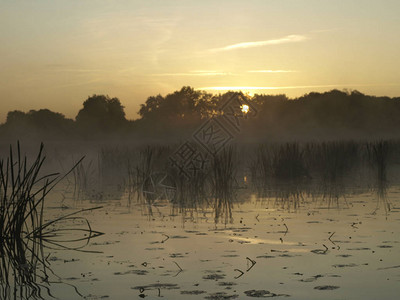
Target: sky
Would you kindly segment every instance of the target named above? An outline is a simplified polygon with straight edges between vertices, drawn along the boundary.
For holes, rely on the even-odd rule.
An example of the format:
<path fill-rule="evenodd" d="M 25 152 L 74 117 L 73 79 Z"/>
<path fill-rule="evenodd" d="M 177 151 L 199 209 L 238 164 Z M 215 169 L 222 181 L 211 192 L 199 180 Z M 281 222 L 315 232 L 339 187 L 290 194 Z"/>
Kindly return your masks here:
<path fill-rule="evenodd" d="M 132 0 L 122 1 L 100 0 L 51 0 L 29 1 L 0 0 L 0 122 L 4 122 L 8 111 L 17 110 L 26 111 L 45 108 L 62 113 L 69 118 L 75 118 L 84 101 L 92 94 L 104 94 L 121 99 L 128 119 L 136 119 L 140 104 L 145 102 L 147 98 L 158 94 L 165 95 L 186 86 L 217 93 L 239 89 L 247 93 L 284 94 L 294 98 L 313 91 L 322 92 L 337 89 L 358 90 L 366 94 L 381 96 L 400 96 L 400 1 L 396 0 L 212 0 Z"/>

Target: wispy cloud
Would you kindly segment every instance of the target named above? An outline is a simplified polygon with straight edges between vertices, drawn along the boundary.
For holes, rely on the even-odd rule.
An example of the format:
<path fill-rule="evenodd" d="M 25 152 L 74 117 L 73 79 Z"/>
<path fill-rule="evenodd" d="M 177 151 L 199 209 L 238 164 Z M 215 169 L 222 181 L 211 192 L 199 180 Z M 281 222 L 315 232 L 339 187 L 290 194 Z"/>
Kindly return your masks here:
<path fill-rule="evenodd" d="M 75 64 L 63 63 L 65 64 L 59 63 L 49 63 L 51 64 L 47 64 L 43 65 L 42 69 L 49 72 L 60 73 L 73 73 L 77 74 L 86 73 L 99 73 L 105 70 L 98 68 L 89 68 L 82 66 L 78 66 Z"/>
<path fill-rule="evenodd" d="M 197 88 L 197 90 L 209 90 L 220 91 L 224 91 L 245 90 L 272 90 L 276 89 L 289 88 L 287 87 L 260 87 L 242 86 L 222 86 L 218 87 L 205 87 Z"/>
<path fill-rule="evenodd" d="M 330 29 L 325 29 L 313 30 L 309 32 L 311 33 L 322 33 L 333 32 L 343 29 L 341 28 L 332 28 Z"/>
<path fill-rule="evenodd" d="M 212 49 L 209 51 L 213 52 L 228 51 L 238 49 L 242 49 L 258 47 L 272 45 L 276 45 L 288 43 L 300 42 L 308 39 L 309 38 L 304 35 L 290 35 L 277 39 L 273 39 L 260 41 L 248 42 L 243 42 L 226 46 L 225 47 Z"/>
<path fill-rule="evenodd" d="M 152 76 L 220 76 L 233 75 L 230 73 L 218 71 L 189 71 L 191 72 L 181 73 L 166 73 L 156 74 L 152 74 Z"/>
<path fill-rule="evenodd" d="M 309 85 L 287 86 L 260 86 L 256 87 L 252 86 L 221 86 L 207 87 L 203 87 L 197 88 L 197 90 L 220 91 L 235 91 L 242 90 L 240 91 L 261 90 L 273 90 L 294 89 L 298 89 L 321 88 L 338 88 L 351 87 L 355 88 L 356 87 L 367 87 L 384 86 L 388 85 L 366 84 L 331 84 L 329 85 Z"/>
<path fill-rule="evenodd" d="M 251 73 L 286 73 L 297 72 L 299 71 L 291 70 L 250 70 L 246 72 Z"/>

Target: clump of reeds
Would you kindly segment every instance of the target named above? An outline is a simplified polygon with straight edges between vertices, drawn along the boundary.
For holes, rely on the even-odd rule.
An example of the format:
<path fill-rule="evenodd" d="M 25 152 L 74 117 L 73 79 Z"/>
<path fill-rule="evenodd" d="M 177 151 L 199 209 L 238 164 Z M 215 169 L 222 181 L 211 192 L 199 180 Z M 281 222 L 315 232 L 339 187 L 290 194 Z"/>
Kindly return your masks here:
<path fill-rule="evenodd" d="M 378 180 L 382 181 L 386 181 L 387 169 L 387 165 L 390 152 L 390 142 L 381 140 L 382 141 L 371 142 L 366 144 L 369 162 L 372 167 L 376 169 L 377 173 L 376 173 Z"/>
<path fill-rule="evenodd" d="M 147 191 L 148 187 L 149 179 L 151 179 L 151 175 L 157 173 L 165 173 L 167 169 L 167 165 L 168 161 L 167 156 L 170 152 L 170 148 L 166 146 L 149 145 L 143 148 L 142 148 L 132 157 L 127 157 L 126 161 L 128 177 L 128 197 L 129 199 L 128 204 L 130 205 L 134 195 L 136 195 L 138 202 L 142 204 L 151 204 L 157 199 L 152 197 L 149 193 L 143 193 L 143 191 Z"/>
<path fill-rule="evenodd" d="M 85 198 L 89 193 L 90 189 L 94 187 L 91 183 L 91 179 L 94 175 L 94 171 L 92 165 L 92 161 L 85 165 L 81 159 L 79 163 L 75 163 L 76 165 L 72 172 L 74 181 L 74 190 L 73 194 L 75 199 Z"/>
<path fill-rule="evenodd" d="M 173 168 L 169 168 L 169 172 L 174 179 L 176 188 L 175 195 L 173 201 L 173 209 L 172 214 L 179 212 L 185 219 L 188 215 L 193 219 L 198 214 L 211 205 L 211 193 L 210 169 L 198 170 L 189 174 L 180 172 L 180 170 L 172 167 Z"/>
<path fill-rule="evenodd" d="M 352 141 L 334 141 L 336 142 L 306 143 L 299 143 L 295 142 L 278 144 L 264 144 L 258 147 L 253 158 L 250 163 L 251 182 L 258 192 L 260 196 L 269 198 L 274 197 L 283 206 L 288 206 L 296 208 L 304 198 L 303 194 L 311 195 L 313 197 L 318 197 L 322 196 L 323 199 L 336 200 L 344 194 L 344 179 L 349 177 L 357 164 L 361 165 L 360 144 Z M 329 201 L 328 205 L 332 205 Z"/>
<path fill-rule="evenodd" d="M 307 164 L 310 169 L 314 171 L 315 177 L 319 177 L 322 181 L 329 182 L 334 182 L 343 178 L 348 175 L 353 168 L 360 162 L 360 144 L 353 141 L 331 141 L 333 142 L 311 143 L 307 144 L 305 148 L 307 160 Z"/>
<path fill-rule="evenodd" d="M 299 143 L 286 143 L 276 147 L 272 147 L 272 160 L 271 165 L 273 174 L 276 179 L 281 180 L 295 180 L 304 178 L 309 177 L 309 173 L 306 167 L 304 160 L 304 153 Z"/>
<path fill-rule="evenodd" d="M 155 147 L 148 146 L 139 151 L 139 160 L 132 170 L 128 165 L 128 173 L 130 177 L 129 182 L 132 184 L 131 187 L 136 194 L 139 201 L 146 201 L 146 199 L 150 199 L 152 197 L 146 198 L 148 196 L 143 197 L 143 188 L 146 189 L 145 185 L 146 183 L 146 179 L 150 177 L 154 169 L 153 168 L 155 153 Z"/>
<path fill-rule="evenodd" d="M 344 196 L 346 187 L 349 183 L 348 180 L 350 176 L 356 168 L 361 166 L 361 144 L 354 141 L 329 141 L 331 142 L 314 143 L 310 143 L 306 145 L 305 149 L 307 164 L 312 173 L 315 180 L 316 192 L 322 196 L 322 199 L 327 201 L 327 206 L 332 207 L 334 206 L 339 207 L 339 201 L 342 197 L 345 200 Z"/>
<path fill-rule="evenodd" d="M 14 271 L 13 279 L 16 286 L 34 282 L 33 277 L 36 266 L 40 260 L 34 251 L 35 255 L 29 255 L 29 250 L 37 245 L 36 240 L 30 247 L 26 247 L 27 243 L 25 238 L 39 228 L 37 235 L 40 235 L 40 229 L 43 222 L 43 208 L 45 197 L 52 188 L 57 178 L 57 174 L 52 174 L 45 176 L 40 176 L 40 170 L 44 162 L 43 149 L 43 145 L 41 145 L 38 155 L 31 165 L 28 164 L 26 157 L 22 158 L 19 144 L 18 143 L 16 158 L 10 145 L 9 158 L 0 160 L 0 188 L 1 192 L 0 213 L 0 248 L 2 261 L 1 276 L 1 281 L 6 287 L 9 283 L 10 270 Z"/>
<path fill-rule="evenodd" d="M 282 144 L 261 144 L 256 150 L 255 155 L 250 162 L 249 166 L 252 186 L 256 189 L 259 195 L 263 197 L 271 197 L 275 196 L 282 203 L 282 198 L 285 203 L 288 197 L 283 197 L 281 192 L 282 188 L 289 190 L 287 187 L 296 192 L 289 193 L 294 202 L 299 201 L 301 197 L 298 187 L 311 179 L 305 157 L 302 145 L 298 143 L 284 143 Z M 292 203 L 296 206 L 298 204 Z"/>
<path fill-rule="evenodd" d="M 26 157 L 22 158 L 19 144 L 18 144 L 16 158 L 14 156 L 12 148 L 10 146 L 9 158 L 0 160 L 0 188 L 2 196 L 0 201 L 0 239 L 10 241 L 17 240 L 30 233 L 41 225 L 43 221 L 43 217 L 44 199 L 54 186 L 58 178 L 58 174 L 52 174 L 41 176 L 40 171 L 45 159 L 43 155 L 43 144 L 41 145 L 37 156 L 33 163 L 29 165 Z"/>
<path fill-rule="evenodd" d="M 261 177 L 262 182 L 270 180 L 279 181 L 296 180 L 310 177 L 304 159 L 304 152 L 299 143 L 285 143 L 280 145 L 277 144 L 273 145 L 262 145 L 257 149 L 255 165 L 260 169 L 254 173 Z"/>
<path fill-rule="evenodd" d="M 126 147 L 104 147 L 100 149 L 98 156 L 98 169 L 99 177 L 98 179 L 100 184 L 103 188 L 107 187 L 122 190 L 126 187 L 127 182 L 126 177 L 126 167 L 129 161 L 131 161 L 135 153 L 130 148 Z"/>
<path fill-rule="evenodd" d="M 1 260 L 0 269 L 0 280 L 1 286 L 6 288 L 2 291 L 2 299 L 9 299 L 18 297 L 24 299 L 42 299 L 41 292 L 42 288 L 49 290 L 43 283 L 47 283 L 48 276 L 46 272 L 48 264 L 44 256 L 44 242 L 61 245 L 62 239 L 54 243 L 54 238 L 58 236 L 62 229 L 58 229 L 54 225 L 62 220 L 79 219 L 72 216 L 80 212 L 75 212 L 51 221 L 44 222 L 44 205 L 46 196 L 61 180 L 71 172 L 62 177 L 57 173 L 43 175 L 41 171 L 45 158 L 43 151 L 44 147 L 42 143 L 34 161 L 30 164 L 26 156 L 22 156 L 20 146 L 18 142 L 16 153 L 10 148 L 8 158 L 0 160 L 0 253 Z M 74 241 L 83 240 L 89 241 L 93 237 L 102 234 L 92 230 L 87 221 L 88 228 L 84 229 L 70 228 L 69 230 L 83 231 L 82 237 L 73 239 Z M 37 279 L 37 269 L 41 265 L 40 283 Z"/>
<path fill-rule="evenodd" d="M 276 186 L 273 195 L 275 198 L 274 205 L 289 211 L 298 209 L 304 200 L 303 194 L 304 192 L 303 186 L 297 184 L 291 183 L 293 184 L 281 185 Z"/>
<path fill-rule="evenodd" d="M 377 211 L 382 204 L 386 213 L 391 210 L 391 204 L 387 197 L 386 193 L 387 189 L 387 166 L 391 150 L 392 142 L 380 140 L 375 142 L 367 143 L 366 146 L 368 157 L 369 164 L 375 171 L 377 199 L 377 207 L 376 209 Z"/>
<path fill-rule="evenodd" d="M 255 160 L 251 161 L 249 167 L 251 176 L 251 180 L 253 187 L 257 188 L 260 194 L 265 190 L 267 185 L 272 179 L 272 161 L 270 153 L 266 145 L 260 145 L 256 151 Z"/>
<path fill-rule="evenodd" d="M 223 149 L 218 154 L 214 156 L 211 166 L 211 170 L 210 174 L 212 185 L 212 194 L 214 199 L 215 221 L 217 224 L 219 219 L 224 217 L 225 223 L 232 222 L 232 207 L 235 196 L 236 175 L 235 156 L 235 150 L 232 146 Z"/>

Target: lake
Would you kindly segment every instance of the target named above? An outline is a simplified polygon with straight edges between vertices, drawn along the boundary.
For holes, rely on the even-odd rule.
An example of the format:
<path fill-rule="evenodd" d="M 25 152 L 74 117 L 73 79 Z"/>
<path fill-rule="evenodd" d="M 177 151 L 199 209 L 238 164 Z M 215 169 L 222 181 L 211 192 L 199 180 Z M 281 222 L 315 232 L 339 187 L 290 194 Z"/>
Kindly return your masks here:
<path fill-rule="evenodd" d="M 230 192 L 231 198 L 208 196 L 202 201 L 177 201 L 179 190 L 175 186 L 173 180 L 152 192 L 146 177 L 138 190 L 131 190 L 128 184 L 93 184 L 77 187 L 78 172 L 64 180 L 47 196 L 44 211 L 45 220 L 60 220 L 47 227 L 37 251 L 26 246 L 26 255 L 32 257 L 33 252 L 39 259 L 22 282 L 13 276 L 21 273 L 22 263 L 14 260 L 8 266 L 8 279 L 2 278 L 1 294 L 4 299 L 22 298 L 31 299 L 155 299 L 241 299 L 268 298 L 315 299 L 396 299 L 400 291 L 400 186 L 393 184 L 372 186 L 336 181 L 320 189 L 320 185 L 293 184 L 292 180 L 283 185 L 263 187 L 262 192 L 252 187 L 249 173 L 241 177 Z M 151 178 L 155 181 L 165 177 L 152 173 Z M 9 257 L 3 253 L 2 257 L 3 269 Z M 71 218 L 59 218 L 70 214 Z"/>

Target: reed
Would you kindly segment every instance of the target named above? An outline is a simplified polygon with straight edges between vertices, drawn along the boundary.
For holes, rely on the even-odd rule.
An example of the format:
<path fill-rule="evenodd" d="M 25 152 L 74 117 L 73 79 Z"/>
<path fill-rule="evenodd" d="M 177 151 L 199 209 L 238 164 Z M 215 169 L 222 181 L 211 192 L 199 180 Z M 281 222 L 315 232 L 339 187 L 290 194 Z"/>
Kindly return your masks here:
<path fill-rule="evenodd" d="M 295 203 L 301 198 L 299 186 L 306 183 L 311 179 L 308 167 L 306 163 L 305 152 L 301 144 L 297 143 L 285 143 L 281 144 L 265 144 L 259 145 L 256 149 L 255 154 L 250 160 L 249 166 L 251 177 L 251 183 L 261 197 L 272 197 L 276 196 L 280 203 L 286 202 L 288 199 L 292 199 Z M 291 192 L 286 194 L 286 190 Z"/>
<path fill-rule="evenodd" d="M 309 173 L 306 167 L 304 159 L 304 151 L 299 143 L 286 143 L 279 146 L 272 147 L 272 159 L 271 163 L 272 171 L 274 177 L 279 180 L 295 180 L 304 178 L 309 177 Z"/>
<path fill-rule="evenodd" d="M 0 162 L 0 188 L 2 196 L 0 201 L 0 239 L 3 240 L 15 241 L 23 237 L 24 234 L 28 234 L 41 225 L 43 221 L 43 216 L 44 200 L 46 196 L 54 187 L 57 184 L 59 177 L 58 173 L 41 176 L 40 171 L 45 159 L 43 155 L 43 144 L 41 144 L 37 157 L 30 166 L 26 157 L 22 157 L 19 143 L 18 142 L 16 158 L 10 145 L 9 157 L 5 160 L 3 158 Z"/>
<path fill-rule="evenodd" d="M 370 166 L 376 170 L 376 178 L 380 181 L 387 181 L 387 165 L 389 157 L 391 150 L 392 143 L 388 141 L 380 140 L 381 141 L 371 142 L 366 144 L 366 147 Z"/>
<path fill-rule="evenodd" d="M 135 195 L 139 204 L 152 204 L 157 200 L 157 196 L 146 192 L 153 188 L 151 186 L 152 174 L 156 174 L 165 173 L 167 169 L 168 156 L 170 152 L 170 147 L 166 146 L 148 145 L 143 147 L 132 153 L 134 154 L 126 157 L 127 182 L 128 198 L 128 206 L 130 206 Z"/>
<path fill-rule="evenodd" d="M 41 144 L 37 155 L 31 164 L 26 156 L 22 156 L 19 142 L 15 154 L 11 145 L 8 158 L 0 160 L 0 258 L 0 273 L 1 299 L 43 299 L 42 293 L 45 289 L 51 297 L 48 282 L 48 263 L 45 258 L 44 253 L 45 243 L 49 244 L 58 245 L 65 249 L 70 249 L 70 247 L 62 246 L 62 242 L 68 242 L 72 240 L 59 239 L 56 243 L 54 239 L 61 236 L 62 229 L 56 227 L 61 221 L 82 220 L 86 220 L 87 228 L 70 228 L 69 231 L 82 232 L 79 238 L 74 237 L 72 241 L 88 241 L 92 238 L 102 234 L 91 229 L 89 223 L 85 218 L 74 216 L 82 211 L 75 212 L 51 221 L 44 221 L 44 210 L 45 200 L 50 191 L 81 162 L 81 160 L 66 174 L 62 176 L 58 173 L 43 175 L 41 169 L 45 160 L 43 143 Z M 36 271 L 41 267 L 40 274 Z"/>
<path fill-rule="evenodd" d="M 232 212 L 233 201 L 234 201 L 236 195 L 235 191 L 236 181 L 236 173 L 237 171 L 235 163 L 235 148 L 231 146 L 224 149 L 214 156 L 211 169 L 212 194 L 214 199 L 214 203 L 213 207 L 215 212 L 215 224 L 221 219 L 226 223 L 233 221 Z"/>
<path fill-rule="evenodd" d="M 382 205 L 386 214 L 391 210 L 391 203 L 387 196 L 387 188 L 388 184 L 387 177 L 387 168 L 389 159 L 393 151 L 395 144 L 391 141 L 387 141 L 382 140 L 378 141 L 372 142 L 366 144 L 367 154 L 368 159 L 370 167 L 372 168 L 375 174 L 375 188 L 377 195 L 377 205 L 374 214 Z"/>
<path fill-rule="evenodd" d="M 360 153 L 361 144 L 353 141 L 331 141 L 333 142 L 314 143 L 310 143 L 305 146 L 306 158 L 307 164 L 316 177 L 326 182 L 334 182 L 341 179 L 350 174 L 354 167 L 358 165 L 361 161 L 361 151 Z"/>

